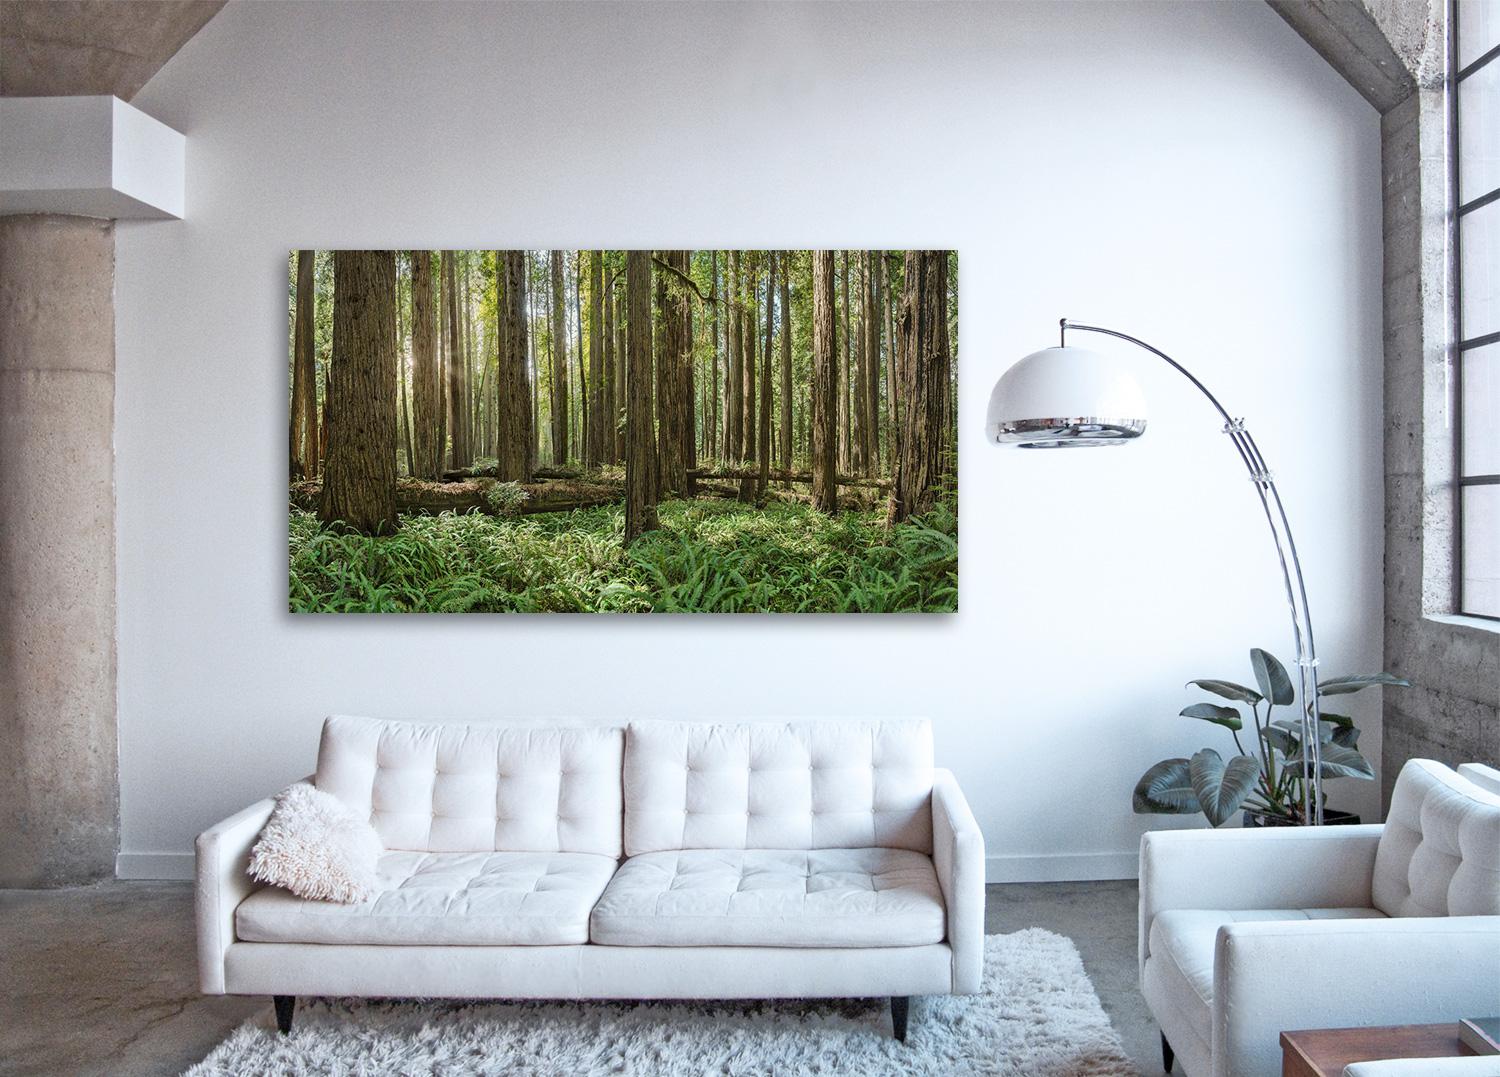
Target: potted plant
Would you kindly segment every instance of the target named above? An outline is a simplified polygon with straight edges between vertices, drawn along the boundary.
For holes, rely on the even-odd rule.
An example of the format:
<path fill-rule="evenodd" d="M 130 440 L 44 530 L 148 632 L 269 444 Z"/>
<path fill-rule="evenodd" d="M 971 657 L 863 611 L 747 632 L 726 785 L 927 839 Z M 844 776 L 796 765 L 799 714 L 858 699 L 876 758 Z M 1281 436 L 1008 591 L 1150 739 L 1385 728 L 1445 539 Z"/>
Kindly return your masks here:
<path fill-rule="evenodd" d="M 1171 758 L 1155 764 L 1141 778 L 1134 789 L 1133 810 L 1140 814 L 1192 814 L 1201 811 L 1216 828 L 1243 806 L 1245 826 L 1299 825 L 1303 822 L 1302 725 L 1298 718 L 1273 718 L 1274 708 L 1295 704 L 1295 690 L 1284 666 L 1268 651 L 1252 648 L 1250 658 L 1258 690 L 1226 680 L 1201 679 L 1188 682 L 1221 699 L 1251 708 L 1252 746 L 1248 752 L 1240 734 L 1247 731 L 1240 706 L 1201 701 L 1184 708 L 1179 714 L 1225 727 L 1233 737 L 1236 753 L 1226 762 L 1215 749 L 1205 748 L 1189 758 Z M 1373 768 L 1357 749 L 1359 732 L 1350 716 L 1324 711 L 1320 714 L 1321 778 L 1374 778 Z M 1357 692 L 1373 685 L 1409 687 L 1406 680 L 1385 672 L 1334 678 L 1317 683 L 1318 699 Z M 1358 823 L 1357 815 L 1325 810 L 1324 823 Z"/>

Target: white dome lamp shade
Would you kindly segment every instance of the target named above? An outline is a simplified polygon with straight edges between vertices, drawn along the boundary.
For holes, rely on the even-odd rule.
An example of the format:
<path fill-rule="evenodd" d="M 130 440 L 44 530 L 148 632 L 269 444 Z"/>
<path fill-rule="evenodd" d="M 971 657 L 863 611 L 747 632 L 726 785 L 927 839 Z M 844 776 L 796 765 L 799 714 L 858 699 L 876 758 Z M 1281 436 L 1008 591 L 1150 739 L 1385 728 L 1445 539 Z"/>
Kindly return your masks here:
<path fill-rule="evenodd" d="M 1033 352 L 1009 368 L 996 383 L 989 401 L 986 430 L 989 442 L 1026 448 L 1088 447 L 1122 445 L 1144 433 L 1148 416 L 1145 395 L 1123 364 L 1105 355 L 1080 347 L 1060 346 Z"/>

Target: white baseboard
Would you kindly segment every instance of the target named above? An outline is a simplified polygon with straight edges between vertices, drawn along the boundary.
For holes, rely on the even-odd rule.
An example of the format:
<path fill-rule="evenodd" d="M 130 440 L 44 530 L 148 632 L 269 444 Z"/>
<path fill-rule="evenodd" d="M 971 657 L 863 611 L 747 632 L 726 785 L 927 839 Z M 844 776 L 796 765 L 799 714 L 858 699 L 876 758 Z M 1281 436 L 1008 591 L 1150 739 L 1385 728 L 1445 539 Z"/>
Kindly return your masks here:
<path fill-rule="evenodd" d="M 986 882 L 991 883 L 1086 881 L 1137 879 L 1139 854 L 1133 850 L 1129 852 L 1103 853 L 1022 855 L 1015 854 L 986 857 Z"/>
<path fill-rule="evenodd" d="M 1138 854 L 1133 851 L 1126 853 L 1052 854 L 1036 855 L 1005 855 L 988 857 L 986 863 L 986 880 L 991 883 L 1026 882 L 1051 882 L 1132 879 L 1137 876 Z M 117 855 L 116 874 L 119 879 L 140 880 L 182 880 L 194 878 L 194 855 L 186 852 L 152 852 L 148 853 L 121 853 Z"/>
<path fill-rule="evenodd" d="M 131 880 L 189 880 L 194 877 L 195 859 L 192 853 L 178 852 L 129 853 L 117 853 L 116 866 L 116 878 Z"/>

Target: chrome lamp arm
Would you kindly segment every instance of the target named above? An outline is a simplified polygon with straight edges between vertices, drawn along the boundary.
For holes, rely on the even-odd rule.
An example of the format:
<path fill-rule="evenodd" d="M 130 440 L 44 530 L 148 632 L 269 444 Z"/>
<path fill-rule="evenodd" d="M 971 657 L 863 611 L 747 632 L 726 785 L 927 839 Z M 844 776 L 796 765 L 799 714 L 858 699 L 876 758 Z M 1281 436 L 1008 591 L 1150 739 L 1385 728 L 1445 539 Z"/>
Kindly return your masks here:
<path fill-rule="evenodd" d="M 1095 333 L 1126 341 L 1158 357 L 1191 382 L 1213 406 L 1224 420 L 1223 431 L 1228 434 L 1257 492 L 1274 541 L 1293 627 L 1300 692 L 1304 824 L 1323 825 L 1321 722 L 1316 673 L 1318 663 L 1303 574 L 1284 504 L 1262 453 L 1241 419 L 1234 418 L 1195 375 L 1162 351 L 1137 338 L 1113 329 L 1070 322 L 1065 318 L 1060 320 L 1060 338 L 1065 347 L 1068 330 Z"/>

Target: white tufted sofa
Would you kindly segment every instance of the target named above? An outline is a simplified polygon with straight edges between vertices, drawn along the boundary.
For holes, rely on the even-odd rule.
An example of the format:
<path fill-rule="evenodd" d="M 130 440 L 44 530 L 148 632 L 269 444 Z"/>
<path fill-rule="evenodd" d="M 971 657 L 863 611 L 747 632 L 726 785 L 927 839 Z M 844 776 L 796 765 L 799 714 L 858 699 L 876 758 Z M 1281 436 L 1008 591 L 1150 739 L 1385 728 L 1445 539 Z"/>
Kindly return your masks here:
<path fill-rule="evenodd" d="M 1384 825 L 1159 832 L 1144 835 L 1140 856 L 1139 957 L 1142 991 L 1161 1029 L 1168 1070 L 1175 1058 L 1187 1077 L 1269 1077 L 1281 1073 L 1281 1030 L 1437 1022 L 1490 1014 L 1500 998 L 1500 796 L 1434 761 L 1411 760 L 1402 767 Z"/>
<path fill-rule="evenodd" d="M 325 720 L 314 782 L 369 817 L 387 849 L 379 864 L 382 890 L 355 906 L 305 900 L 255 883 L 246 872 L 249 852 L 275 805 L 265 799 L 198 836 L 197 915 L 201 988 L 209 994 L 273 994 L 283 1032 L 290 1026 L 295 995 L 546 998 L 670 998 L 891 997 L 894 1029 L 903 1040 L 909 995 L 977 992 L 983 959 L 984 851 L 979 829 L 951 773 L 934 768 L 930 725 L 920 720 L 706 723 L 636 722 L 623 726 L 534 723 L 429 725 L 338 716 Z"/>

